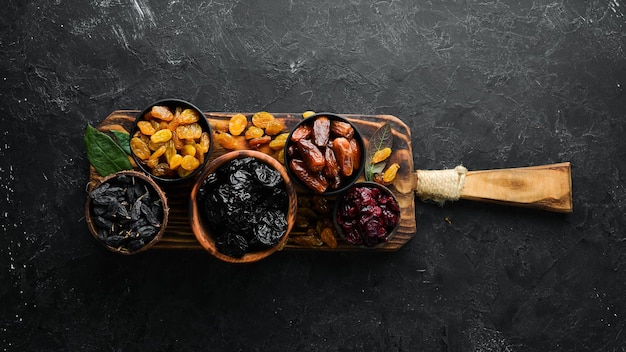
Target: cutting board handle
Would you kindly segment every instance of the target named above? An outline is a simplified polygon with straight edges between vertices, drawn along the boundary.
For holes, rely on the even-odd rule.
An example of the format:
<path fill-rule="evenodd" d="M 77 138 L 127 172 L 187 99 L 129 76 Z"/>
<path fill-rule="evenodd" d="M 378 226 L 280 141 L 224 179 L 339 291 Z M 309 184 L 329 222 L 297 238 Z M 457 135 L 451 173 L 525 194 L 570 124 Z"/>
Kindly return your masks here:
<path fill-rule="evenodd" d="M 423 199 L 430 199 L 442 202 L 448 200 L 462 199 L 539 209 L 563 213 L 569 213 L 573 212 L 571 170 L 569 161 L 561 163 L 527 167 L 472 171 L 467 171 L 462 165 L 452 170 L 430 171 L 416 170 L 417 184 L 416 193 Z M 429 186 L 424 184 L 425 180 L 438 172 L 451 174 L 457 188 L 452 195 L 445 194 L 442 198 L 439 192 L 434 196 L 425 189 Z M 424 180 L 419 180 L 421 175 Z"/>

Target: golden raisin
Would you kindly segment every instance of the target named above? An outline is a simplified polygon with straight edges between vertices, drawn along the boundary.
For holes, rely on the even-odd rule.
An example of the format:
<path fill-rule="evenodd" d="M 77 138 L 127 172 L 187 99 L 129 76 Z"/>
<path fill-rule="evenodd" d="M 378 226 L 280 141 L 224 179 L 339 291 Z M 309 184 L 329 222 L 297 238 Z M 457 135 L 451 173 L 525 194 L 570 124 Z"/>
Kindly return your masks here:
<path fill-rule="evenodd" d="M 372 164 L 375 164 L 381 162 L 385 160 L 390 156 L 392 151 L 391 148 L 387 147 L 382 149 L 375 152 L 372 158 Z"/>
<path fill-rule="evenodd" d="M 137 121 L 137 126 L 141 132 L 142 134 L 151 136 L 152 135 L 156 132 L 156 130 L 152 123 L 148 121 L 139 121 L 138 123 Z"/>
<path fill-rule="evenodd" d="M 183 157 L 179 154 L 175 154 L 174 157 L 173 155 L 169 161 L 169 168 L 173 170 L 179 167 L 182 161 Z"/>
<path fill-rule="evenodd" d="M 237 141 L 234 136 L 228 133 L 220 133 L 215 136 L 215 139 L 223 148 L 232 150 L 236 148 L 237 146 Z"/>
<path fill-rule="evenodd" d="M 150 139 L 153 143 L 164 143 L 168 141 L 172 138 L 172 132 L 168 129 L 164 129 L 158 131 L 151 136 Z"/>
<path fill-rule="evenodd" d="M 257 148 L 257 149 L 261 146 L 267 144 L 271 141 L 271 137 L 266 135 L 264 136 L 259 138 L 255 138 L 248 141 L 249 145 L 253 148 Z"/>
<path fill-rule="evenodd" d="M 165 145 L 163 145 L 154 151 L 150 157 L 150 159 L 157 159 L 163 155 L 166 151 L 166 149 L 167 149 Z"/>
<path fill-rule="evenodd" d="M 296 244 L 309 247 L 314 246 L 318 247 L 322 245 L 323 243 L 320 239 L 312 235 L 305 235 L 303 236 L 298 236 L 290 237 Z"/>
<path fill-rule="evenodd" d="M 130 146 L 132 151 L 138 158 L 142 160 L 146 160 L 150 157 L 151 153 L 151 152 L 148 146 L 144 141 L 137 137 L 133 137 L 130 142 Z"/>
<path fill-rule="evenodd" d="M 244 131 L 247 126 L 247 118 L 242 114 L 235 114 L 230 118 L 229 123 L 229 132 L 234 136 L 238 136 Z"/>
<path fill-rule="evenodd" d="M 172 134 L 172 140 L 174 144 L 176 150 L 179 150 L 183 148 L 184 142 L 180 139 L 175 131 L 173 131 Z"/>
<path fill-rule="evenodd" d="M 267 126 L 268 122 L 274 120 L 274 116 L 268 112 L 262 111 L 254 114 L 252 118 L 253 125 L 260 128 L 265 129 Z"/>
<path fill-rule="evenodd" d="M 198 113 L 195 110 L 191 109 L 184 109 L 178 116 L 177 114 L 177 119 L 179 122 L 179 124 L 191 124 L 199 121 L 199 117 Z"/>
<path fill-rule="evenodd" d="M 193 124 L 185 125 L 181 125 L 176 128 L 176 133 L 179 138 L 189 140 L 201 138 L 200 137 L 203 131 L 200 125 L 196 123 L 191 123 Z"/>
<path fill-rule="evenodd" d="M 207 153 L 210 147 L 210 137 L 208 133 L 204 131 L 201 135 L 200 139 L 196 146 L 196 149 L 203 153 Z"/>
<path fill-rule="evenodd" d="M 217 132 L 228 132 L 229 124 L 229 122 L 228 121 L 220 120 L 216 122 L 215 121 L 214 130 Z"/>
<path fill-rule="evenodd" d="M 283 126 L 282 122 L 276 119 L 275 119 L 268 121 L 265 128 L 265 133 L 272 136 L 282 132 L 283 128 Z"/>
<path fill-rule="evenodd" d="M 320 232 L 320 237 L 323 242 L 331 248 L 336 248 L 337 246 L 337 241 L 335 236 L 331 228 L 327 227 Z"/>
<path fill-rule="evenodd" d="M 264 131 L 264 130 L 258 127 L 254 126 L 249 126 L 245 133 L 245 138 L 248 140 L 256 138 L 259 138 L 263 136 L 265 132 Z"/>
<path fill-rule="evenodd" d="M 188 171 L 192 171 L 199 167 L 200 163 L 199 160 L 194 157 L 190 155 L 185 155 L 187 156 L 183 156 L 181 162 L 180 167 Z"/>
<path fill-rule="evenodd" d="M 269 144 L 270 148 L 277 150 L 284 148 L 287 139 L 289 135 L 289 133 L 284 133 L 275 137 Z"/>
<path fill-rule="evenodd" d="M 166 142 L 165 147 L 166 147 L 165 154 L 166 161 L 169 163 L 172 157 L 177 154 L 177 151 L 174 144 L 173 140 L 169 140 L 171 141 Z"/>
<path fill-rule="evenodd" d="M 171 121 L 174 117 L 174 116 L 167 106 L 153 106 L 150 112 L 150 115 L 155 118 L 157 118 L 164 121 Z"/>
<path fill-rule="evenodd" d="M 196 149 L 193 145 L 189 144 L 185 144 L 181 150 L 181 155 L 185 156 L 188 155 L 195 156 L 196 154 Z"/>
<path fill-rule="evenodd" d="M 194 171 L 192 170 L 187 170 L 181 167 L 177 168 L 177 170 L 178 176 L 183 178 L 188 176 L 189 175 Z"/>
<path fill-rule="evenodd" d="M 305 118 L 307 118 L 315 114 L 315 112 L 313 111 L 306 111 L 302 113 L 302 117 Z"/>
<path fill-rule="evenodd" d="M 382 179 L 383 183 L 392 183 L 395 178 L 400 167 L 398 163 L 393 163 L 393 164 L 389 166 L 385 172 L 383 174 Z"/>

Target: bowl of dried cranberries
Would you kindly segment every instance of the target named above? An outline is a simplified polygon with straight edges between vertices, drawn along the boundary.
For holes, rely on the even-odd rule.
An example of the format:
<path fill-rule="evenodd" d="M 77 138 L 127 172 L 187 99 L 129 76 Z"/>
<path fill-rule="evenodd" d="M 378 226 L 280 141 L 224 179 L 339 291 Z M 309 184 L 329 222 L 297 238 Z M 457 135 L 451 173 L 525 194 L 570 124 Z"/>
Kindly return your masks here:
<path fill-rule="evenodd" d="M 141 172 L 127 170 L 108 175 L 94 184 L 89 190 L 86 205 L 86 222 L 91 233 L 99 242 L 112 252 L 129 255 L 143 252 L 159 241 L 163 235 L 167 226 L 169 210 L 167 197 L 156 182 Z"/>
<path fill-rule="evenodd" d="M 212 144 L 212 133 L 208 122 L 203 112 L 191 103 L 178 99 L 164 99 L 151 104 L 138 114 L 131 130 L 130 148 L 135 162 L 140 169 L 158 181 L 167 182 L 178 182 L 191 179 L 198 175 L 208 161 Z"/>
<path fill-rule="evenodd" d="M 358 130 L 350 121 L 343 117 L 332 113 L 317 113 L 298 123 L 290 133 L 286 142 L 284 152 L 285 165 L 289 174 L 297 185 L 304 189 L 317 194 L 332 195 L 340 193 L 357 181 L 363 172 L 364 167 L 365 149 L 364 141 Z"/>
<path fill-rule="evenodd" d="M 360 182 L 353 185 L 337 197 L 333 212 L 333 219 L 338 234 L 348 243 L 356 246 L 369 247 L 377 247 L 389 241 L 397 231 L 400 223 L 400 207 L 396 198 L 389 188 L 375 182 Z"/>
<path fill-rule="evenodd" d="M 196 238 L 203 248 L 222 261 L 234 263 L 255 262 L 268 256 L 285 245 L 289 233 L 295 222 L 297 206 L 297 197 L 295 189 L 284 167 L 274 158 L 262 152 L 251 150 L 239 150 L 226 153 L 212 161 L 196 181 L 191 191 L 190 206 L 191 227 Z"/>

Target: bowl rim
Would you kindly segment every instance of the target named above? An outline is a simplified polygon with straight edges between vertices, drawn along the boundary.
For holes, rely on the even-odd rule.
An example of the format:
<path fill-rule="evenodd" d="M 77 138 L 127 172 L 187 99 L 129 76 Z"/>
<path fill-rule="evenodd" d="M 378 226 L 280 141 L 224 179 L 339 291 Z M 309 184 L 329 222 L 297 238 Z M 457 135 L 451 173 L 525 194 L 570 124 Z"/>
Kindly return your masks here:
<path fill-rule="evenodd" d="M 250 263 L 258 261 L 267 257 L 279 249 L 283 248 L 287 241 L 290 233 L 294 225 L 297 209 L 297 194 L 285 167 L 277 160 L 271 156 L 262 152 L 253 150 L 234 150 L 226 153 L 216 158 L 205 168 L 200 176 L 196 180 L 191 190 L 189 204 L 189 216 L 192 230 L 197 240 L 203 248 L 216 258 L 222 261 L 232 263 Z M 232 257 L 222 253 L 216 248 L 215 241 L 211 236 L 203 222 L 203 216 L 198 205 L 198 192 L 208 175 L 214 172 L 225 163 L 231 160 L 247 157 L 252 157 L 264 163 L 277 170 L 281 174 L 289 198 L 289 202 L 287 212 L 287 229 L 285 233 L 276 245 L 261 251 L 249 252 L 240 258 Z"/>
<path fill-rule="evenodd" d="M 87 192 L 87 199 L 85 207 L 85 218 L 90 232 L 96 240 L 100 244 L 110 251 L 118 254 L 129 255 L 134 255 L 146 251 L 160 241 L 166 230 L 168 222 L 170 208 L 169 207 L 167 196 L 158 184 L 144 173 L 134 170 L 122 170 L 106 176 L 100 179 L 91 186 L 91 184 Z M 115 247 L 110 246 L 98 238 L 98 233 L 92 218 L 91 205 L 92 201 L 90 195 L 92 191 L 104 183 L 121 175 L 127 175 L 132 177 L 136 177 L 146 182 L 155 190 L 162 202 L 163 210 L 163 218 L 160 229 L 152 240 L 140 248 L 134 251 L 125 250 L 121 250 Z"/>
<path fill-rule="evenodd" d="M 365 141 L 361 133 L 358 129 L 356 125 L 347 118 L 335 113 L 325 112 L 318 112 L 304 119 L 296 124 L 289 133 L 284 148 L 285 168 L 295 184 L 307 193 L 326 196 L 331 196 L 340 194 L 359 181 L 365 169 L 366 149 Z M 313 123 L 312 121 L 321 116 L 326 116 L 333 119 L 348 123 L 354 128 L 354 137 L 361 148 L 360 163 L 359 167 L 349 179 L 349 181 L 345 183 L 339 188 L 329 191 L 327 190 L 321 193 L 315 191 L 302 182 L 292 171 L 288 164 L 288 160 L 289 160 L 287 151 L 291 143 L 294 143 L 291 140 L 292 135 L 299 126 Z"/>
<path fill-rule="evenodd" d="M 333 224 L 338 235 L 350 246 L 355 248 L 372 249 L 376 249 L 381 247 L 388 243 L 395 235 L 400 228 L 401 220 L 401 210 L 400 212 L 398 221 L 394 228 L 388 235 L 385 242 L 380 242 L 377 244 L 372 246 L 351 244 L 345 240 L 345 236 L 343 230 L 339 224 L 337 214 L 339 208 L 343 202 L 343 198 L 348 191 L 353 188 L 358 187 L 378 188 L 392 197 L 400 209 L 399 201 L 390 188 L 377 182 L 371 181 L 363 181 L 361 182 L 357 182 L 353 184 L 343 192 L 337 196 L 332 212 Z"/>
<path fill-rule="evenodd" d="M 167 183 L 179 183 L 194 179 L 200 174 L 202 169 L 206 166 L 213 148 L 213 133 L 209 122 L 204 112 L 191 102 L 177 98 L 163 98 L 165 99 L 160 99 L 150 104 L 136 114 L 133 124 L 130 131 L 130 139 L 138 131 L 137 123 L 143 120 L 143 116 L 154 106 L 159 105 L 164 105 L 169 107 L 181 105 L 196 110 L 200 115 L 198 122 L 203 129 L 203 132 L 207 132 L 209 136 L 209 149 L 205 155 L 204 161 L 195 170 L 185 177 L 174 177 L 170 178 L 153 175 L 152 173 L 135 154 L 131 151 L 131 155 L 135 163 L 139 169 L 150 177 L 160 182 Z"/>

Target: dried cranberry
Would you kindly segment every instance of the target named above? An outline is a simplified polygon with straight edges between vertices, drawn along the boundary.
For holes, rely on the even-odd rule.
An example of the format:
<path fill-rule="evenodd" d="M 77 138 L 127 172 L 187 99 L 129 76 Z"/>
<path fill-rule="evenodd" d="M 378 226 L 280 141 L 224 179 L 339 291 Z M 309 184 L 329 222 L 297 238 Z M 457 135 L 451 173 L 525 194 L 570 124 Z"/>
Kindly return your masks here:
<path fill-rule="evenodd" d="M 379 188 L 375 186 L 355 186 L 345 193 L 338 206 L 336 215 L 338 224 L 343 231 L 345 240 L 349 243 L 356 245 L 361 245 L 372 246 L 388 241 L 389 235 L 400 221 L 400 208 L 395 198 Z"/>

